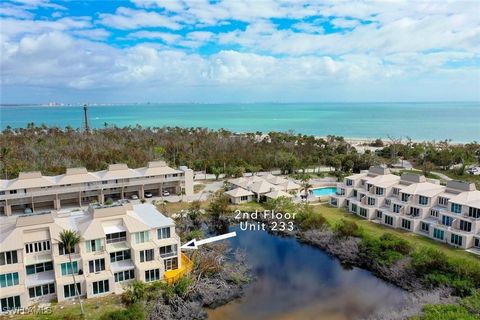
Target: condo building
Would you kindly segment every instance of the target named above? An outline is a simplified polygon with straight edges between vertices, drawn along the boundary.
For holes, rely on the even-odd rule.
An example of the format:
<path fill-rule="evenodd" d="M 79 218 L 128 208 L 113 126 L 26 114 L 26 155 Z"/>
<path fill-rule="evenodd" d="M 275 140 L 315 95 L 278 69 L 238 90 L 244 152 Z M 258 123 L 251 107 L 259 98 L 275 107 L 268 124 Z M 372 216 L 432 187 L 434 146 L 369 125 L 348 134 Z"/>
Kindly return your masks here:
<path fill-rule="evenodd" d="M 427 179 L 421 175 L 405 173 L 400 176 L 391 174 L 388 168 L 378 167 L 371 167 L 368 171 L 346 177 L 343 182 L 338 184 L 336 194 L 330 198 L 330 205 L 344 209 L 363 218 L 391 227 L 402 229 L 424 235 L 435 240 L 461 248 L 467 249 L 471 248 L 480 249 L 480 191 L 476 191 L 475 184 L 459 181 L 448 181 L 446 186 L 440 185 L 439 180 Z"/>
<path fill-rule="evenodd" d="M 93 172 L 89 172 L 84 168 L 68 168 L 65 174 L 54 176 L 45 176 L 38 172 L 23 172 L 19 174 L 18 178 L 10 180 L 0 180 L 0 215 L 9 215 L 21 213 L 42 212 L 67 208 L 87 206 L 93 202 L 103 203 L 109 199 L 113 201 L 126 198 L 137 198 L 142 199 L 147 195 L 148 197 L 166 194 L 182 194 L 189 195 L 193 194 L 193 171 L 183 166 L 176 169 L 168 167 L 164 161 L 153 161 L 148 163 L 147 167 L 132 169 L 124 164 L 115 164 L 109 165 L 107 170 Z"/>
<path fill-rule="evenodd" d="M 190 262 L 180 251 L 180 241 L 175 232 L 174 220 L 163 216 L 152 204 L 136 204 L 118 202 L 111 205 L 92 204 L 87 210 L 71 211 L 67 213 L 55 212 L 5 217 L 1 217 L 0 234 L 0 302 L 1 312 L 27 307 L 40 302 L 47 302 L 55 299 L 59 301 L 76 298 L 76 288 L 80 295 L 87 298 L 122 292 L 126 284 L 134 279 L 147 282 L 165 279 L 184 271 Z M 65 230 L 77 231 L 81 238 L 81 243 L 69 253 L 60 241 L 60 234 Z M 75 286 L 72 274 L 76 277 L 77 289 Z M 70 253 L 72 262 L 68 261 Z"/>

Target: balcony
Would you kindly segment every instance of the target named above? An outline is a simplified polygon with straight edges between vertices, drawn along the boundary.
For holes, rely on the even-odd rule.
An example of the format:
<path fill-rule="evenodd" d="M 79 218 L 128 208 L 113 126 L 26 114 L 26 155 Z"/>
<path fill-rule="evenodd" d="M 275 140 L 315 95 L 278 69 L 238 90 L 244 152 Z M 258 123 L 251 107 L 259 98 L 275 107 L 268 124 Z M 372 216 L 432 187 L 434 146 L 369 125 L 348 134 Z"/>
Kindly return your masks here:
<path fill-rule="evenodd" d="M 42 190 L 34 191 L 29 191 L 26 193 L 20 193 L 4 195 L 0 196 L 0 199 L 14 199 L 38 196 L 53 195 L 60 194 L 81 192 L 86 191 L 98 191 L 102 189 L 119 188 L 130 186 L 140 186 L 148 184 L 164 183 L 169 182 L 175 182 L 183 180 L 185 178 L 182 176 L 178 176 L 176 177 L 170 177 L 166 178 L 162 177 L 154 178 L 145 178 L 137 179 L 130 181 L 121 181 L 117 183 L 99 184 L 71 187 L 67 186 L 63 187 L 59 186 L 54 186 L 50 188 Z"/>
<path fill-rule="evenodd" d="M 164 279 L 168 284 L 172 284 L 173 283 L 185 275 L 191 272 L 191 271 L 193 267 L 193 262 L 183 253 L 181 253 L 181 264 L 180 268 L 173 270 L 165 271 L 164 275 Z"/>
<path fill-rule="evenodd" d="M 33 274 L 31 274 L 26 276 L 25 285 L 27 287 L 31 287 L 45 284 L 50 283 L 55 281 L 55 274 L 54 270 L 50 270 L 50 271 L 41 272 Z"/>

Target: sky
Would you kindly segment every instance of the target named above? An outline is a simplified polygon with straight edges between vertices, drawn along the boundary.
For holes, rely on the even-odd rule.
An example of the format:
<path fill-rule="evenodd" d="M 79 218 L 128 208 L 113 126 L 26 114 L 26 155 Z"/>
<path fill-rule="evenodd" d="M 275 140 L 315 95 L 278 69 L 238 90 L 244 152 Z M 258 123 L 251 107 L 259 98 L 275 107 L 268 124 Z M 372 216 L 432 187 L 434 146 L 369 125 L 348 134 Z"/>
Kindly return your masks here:
<path fill-rule="evenodd" d="M 54 101 L 67 103 L 150 102 L 185 102 L 208 103 L 239 102 L 343 102 L 366 101 L 480 101 L 480 1 L 399 1 L 395 0 L 373 1 L 329 0 L 325 1 L 223 0 L 210 1 L 201 0 L 61 1 L 35 0 L 5 0 L 0 3 L 1 83 L 0 103 L 44 103 Z"/>

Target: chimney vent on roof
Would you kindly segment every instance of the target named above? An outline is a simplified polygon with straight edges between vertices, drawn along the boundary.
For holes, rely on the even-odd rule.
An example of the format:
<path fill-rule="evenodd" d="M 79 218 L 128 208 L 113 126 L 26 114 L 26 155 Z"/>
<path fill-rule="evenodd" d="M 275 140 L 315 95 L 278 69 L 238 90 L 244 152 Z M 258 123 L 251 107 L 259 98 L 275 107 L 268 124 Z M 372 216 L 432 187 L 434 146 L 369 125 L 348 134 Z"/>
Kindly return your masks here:
<path fill-rule="evenodd" d="M 157 161 L 152 161 L 148 162 L 148 167 L 151 168 L 159 167 L 163 167 L 167 166 L 166 162 L 161 160 Z"/>
<path fill-rule="evenodd" d="M 402 180 L 414 183 L 419 183 L 426 182 L 426 180 L 425 176 L 413 173 L 403 173 L 401 176 L 401 180 Z"/>
<path fill-rule="evenodd" d="M 42 175 L 40 171 L 33 171 L 31 172 L 20 172 L 19 175 L 18 179 L 24 179 L 41 178 L 42 176 Z"/>
<path fill-rule="evenodd" d="M 446 185 L 447 189 L 452 189 L 462 191 L 475 191 L 476 189 L 475 184 L 462 181 L 454 180 L 449 180 Z"/>
<path fill-rule="evenodd" d="M 383 175 L 390 174 L 390 170 L 387 168 L 379 166 L 372 166 L 369 168 L 369 172 L 375 174 L 379 175 Z"/>
<path fill-rule="evenodd" d="M 111 171 L 120 170 L 124 170 L 129 169 L 127 165 L 125 164 L 111 164 L 108 166 L 108 170 Z"/>
<path fill-rule="evenodd" d="M 86 174 L 87 172 L 86 168 L 82 167 L 77 167 L 79 168 L 67 168 L 66 173 L 66 175 L 73 175 L 82 174 Z"/>

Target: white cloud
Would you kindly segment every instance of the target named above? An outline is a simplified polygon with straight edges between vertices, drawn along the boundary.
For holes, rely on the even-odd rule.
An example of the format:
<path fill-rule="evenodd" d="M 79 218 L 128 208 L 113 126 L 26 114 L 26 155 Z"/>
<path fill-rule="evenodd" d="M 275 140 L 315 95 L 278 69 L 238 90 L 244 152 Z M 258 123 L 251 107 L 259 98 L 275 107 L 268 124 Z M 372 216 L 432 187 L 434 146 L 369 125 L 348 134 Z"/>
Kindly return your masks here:
<path fill-rule="evenodd" d="M 121 7 L 116 10 L 115 14 L 100 14 L 100 19 L 99 23 L 112 28 L 125 30 L 134 29 L 138 29 L 142 27 L 162 27 L 174 30 L 177 30 L 181 28 L 180 24 L 170 17 L 154 12 L 150 12 L 143 10 L 135 10 L 125 7 Z"/>
<path fill-rule="evenodd" d="M 128 34 L 127 38 L 138 39 L 159 39 L 167 43 L 173 43 L 181 38 L 179 35 L 170 33 L 153 31 L 136 31 L 138 32 L 133 32 Z"/>
<path fill-rule="evenodd" d="M 394 98 L 396 89 L 412 90 L 412 96 L 431 95 L 433 101 L 443 87 L 450 90 L 452 96 L 478 97 L 480 74 L 478 63 L 480 59 L 480 4 L 472 2 L 408 2 L 390 1 L 370 2 L 324 1 L 308 5 L 295 1 L 220 1 L 212 3 L 206 0 L 190 1 L 135 0 L 136 9 L 121 7 L 113 13 L 99 13 L 95 18 L 70 16 L 64 9 L 65 18 L 46 20 L 33 20 L 29 9 L 13 10 L 1 22 L 1 68 L 2 88 L 48 88 L 57 92 L 94 92 L 100 88 L 106 94 L 97 97 L 116 99 L 118 91 L 127 96 L 156 95 L 158 88 L 178 93 L 178 100 L 191 93 L 191 98 L 204 99 L 207 91 L 219 99 L 233 93 L 241 96 L 266 97 L 267 93 L 277 96 L 303 99 L 308 92 L 313 98 L 336 92 L 340 100 L 348 90 L 356 91 L 359 97 L 364 90 L 371 97 L 388 93 Z M 235 25 L 233 20 L 247 22 L 246 27 L 222 33 L 217 31 L 219 23 Z M 323 23 L 348 30 L 332 34 L 322 28 Z M 289 18 L 293 24 L 286 28 L 271 18 Z M 31 8 L 50 3 L 39 0 L 19 6 Z M 202 45 L 209 49 L 207 56 L 195 53 Z M 414 86 L 417 81 L 422 81 L 424 93 Z M 121 46 L 106 41 L 122 40 Z"/>

